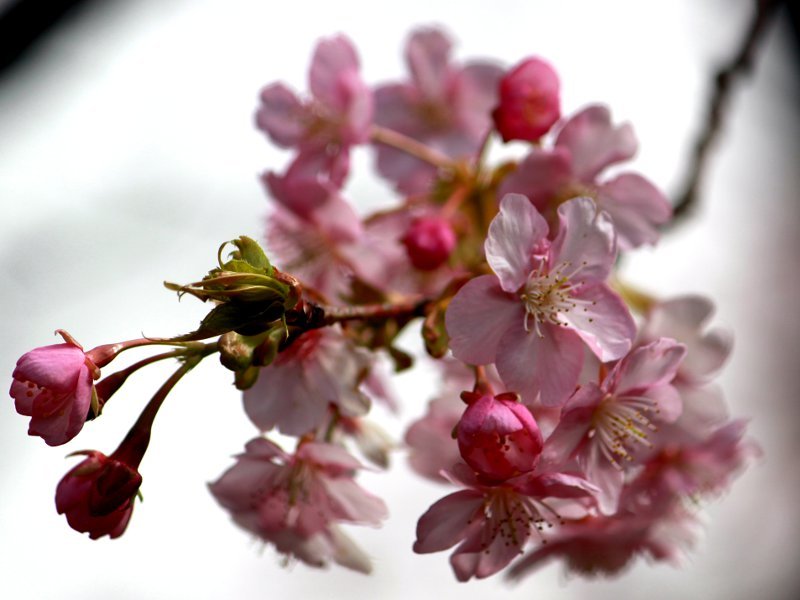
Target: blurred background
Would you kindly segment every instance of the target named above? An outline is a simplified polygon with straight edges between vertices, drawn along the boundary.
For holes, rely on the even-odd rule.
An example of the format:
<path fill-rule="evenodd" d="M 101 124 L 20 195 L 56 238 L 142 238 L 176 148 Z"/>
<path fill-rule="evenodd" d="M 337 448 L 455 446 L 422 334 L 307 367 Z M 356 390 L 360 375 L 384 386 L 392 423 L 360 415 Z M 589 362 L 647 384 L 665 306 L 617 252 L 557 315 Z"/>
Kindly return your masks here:
<path fill-rule="evenodd" d="M 261 238 L 268 204 L 256 176 L 266 168 L 282 169 L 289 156 L 272 147 L 252 125 L 258 90 L 276 79 L 305 91 L 307 67 L 316 38 L 343 31 L 359 48 L 365 80 L 374 83 L 406 76 L 401 51 L 408 31 L 416 25 L 441 24 L 457 39 L 456 58 L 490 57 L 508 66 L 531 54 L 549 59 L 561 74 L 565 114 L 595 100 L 610 104 L 616 119 L 632 121 L 642 146 L 633 167 L 673 194 L 679 186 L 704 109 L 712 72 L 735 51 L 752 13 L 752 0 L 641 2 L 637 0 L 544 0 L 359 2 L 353 1 L 291 3 L 247 0 L 144 0 L 0 1 L 0 341 L 0 372 L 10 375 L 17 357 L 33 347 L 59 342 L 50 333 L 64 327 L 87 347 L 144 335 L 172 335 L 192 329 L 206 309 L 190 297 L 179 303 L 160 282 L 193 280 L 212 265 L 218 243 L 243 234 Z M 151 448 L 142 465 L 144 498 L 123 538 L 93 542 L 69 529 L 52 502 L 56 483 L 74 463 L 63 455 L 86 447 L 111 452 L 172 366 L 153 367 L 131 380 L 97 421 L 67 446 L 53 449 L 26 434 L 27 420 L 15 414 L 10 397 L 0 408 L 0 596 L 19 599 L 407 598 L 461 597 L 594 598 L 794 599 L 800 587 L 800 529 L 798 353 L 800 129 L 797 69 L 788 15 L 781 13 L 764 38 L 755 74 L 734 96 L 730 117 L 704 181 L 700 208 L 689 222 L 665 235 L 658 248 L 638 250 L 623 266 L 628 280 L 655 294 L 702 293 L 718 303 L 715 323 L 735 331 L 735 351 L 721 378 L 733 414 L 746 417 L 766 456 L 738 480 L 728 496 L 703 508 L 708 520 L 705 536 L 682 568 L 638 564 L 621 578 L 586 581 L 568 578 L 556 563 L 513 587 L 497 578 L 458 585 L 443 553 L 421 556 L 411 553 L 417 517 L 448 490 L 412 476 L 400 451 L 389 473 L 366 474 L 361 483 L 387 500 L 392 516 L 382 529 L 347 528 L 374 559 L 374 575 L 367 577 L 337 568 L 322 573 L 299 564 L 283 569 L 280 557 L 234 526 L 206 490 L 254 434 L 227 374 L 211 359 L 179 384 L 158 417 Z M 421 415 L 435 388 L 431 370 L 423 366 L 396 382 L 403 405 L 399 418 L 383 415 L 382 423 L 399 438 L 406 423 Z M 387 186 L 368 175 L 372 159 L 365 149 L 357 155 L 347 194 L 362 210 L 392 202 Z M 420 349 L 409 334 L 407 348 Z"/>

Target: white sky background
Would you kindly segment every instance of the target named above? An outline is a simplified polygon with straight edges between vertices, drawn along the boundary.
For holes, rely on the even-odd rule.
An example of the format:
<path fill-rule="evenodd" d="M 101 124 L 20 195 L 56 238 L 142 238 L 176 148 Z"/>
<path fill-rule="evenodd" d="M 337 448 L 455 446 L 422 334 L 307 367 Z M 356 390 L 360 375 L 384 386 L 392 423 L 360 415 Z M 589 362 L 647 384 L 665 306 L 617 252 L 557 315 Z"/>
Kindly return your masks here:
<path fill-rule="evenodd" d="M 10 374 L 17 356 L 33 347 L 57 342 L 50 332 L 65 327 L 86 346 L 146 335 L 173 335 L 193 328 L 205 307 L 189 298 L 179 304 L 160 282 L 192 280 L 212 265 L 219 242 L 243 234 L 260 237 L 267 204 L 256 175 L 267 167 L 281 169 L 289 156 L 273 148 L 251 125 L 259 88 L 279 78 L 304 91 L 308 63 L 316 38 L 342 31 L 357 44 L 368 82 L 404 77 L 401 53 L 406 33 L 415 24 L 443 23 L 458 41 L 457 57 L 494 57 L 508 66 L 533 53 L 549 59 L 561 74 L 565 114 L 595 100 L 609 103 L 616 118 L 633 121 L 642 147 L 634 167 L 670 191 L 679 178 L 703 102 L 708 72 L 740 38 L 751 3 L 745 0 L 651 2 L 564 0 L 369 3 L 352 1 L 285 3 L 238 0 L 132 0 L 107 3 L 48 41 L 25 67 L 0 83 L 0 275 L 5 288 L 0 303 L 0 371 Z M 100 422 L 89 423 L 76 441 L 56 450 L 26 435 L 27 421 L 14 413 L 12 400 L 0 404 L 0 594 L 4 598 L 45 600 L 271 598 L 484 598 L 634 598 L 792 598 L 799 555 L 797 440 L 798 268 L 798 91 L 784 33 L 774 30 L 767 41 L 755 79 L 736 96 L 731 122 L 707 179 L 702 210 L 691 224 L 671 234 L 654 250 L 641 250 L 625 266 L 630 281 L 662 296 L 696 291 L 711 296 L 719 306 L 716 322 L 734 330 L 737 348 L 721 379 L 735 414 L 752 417 L 751 431 L 767 451 L 765 460 L 745 474 L 727 497 L 709 507 L 707 534 L 684 568 L 638 566 L 622 578 L 589 582 L 566 580 L 554 564 L 513 588 L 496 579 L 457 584 L 443 553 L 418 557 L 411 552 L 416 519 L 447 490 L 413 477 L 398 454 L 390 474 L 367 475 L 361 482 L 386 499 L 392 514 L 384 529 L 348 528 L 375 560 L 374 575 L 367 577 L 337 568 L 322 573 L 299 564 L 284 570 L 272 549 L 263 551 L 231 523 L 204 488 L 256 432 L 247 421 L 227 373 L 211 359 L 186 378 L 173 393 L 158 418 L 150 450 L 142 465 L 145 502 L 137 507 L 127 533 L 118 540 L 93 542 L 69 529 L 52 505 L 55 484 L 73 463 L 62 456 L 87 447 L 111 452 L 169 370 L 154 368 L 134 379 L 110 403 Z M 383 421 L 394 432 L 421 413 L 435 386 L 423 368 L 397 386 L 405 404 L 399 422 Z M 385 186 L 368 175 L 370 160 L 365 152 L 357 160 L 347 193 L 362 208 L 392 201 Z"/>

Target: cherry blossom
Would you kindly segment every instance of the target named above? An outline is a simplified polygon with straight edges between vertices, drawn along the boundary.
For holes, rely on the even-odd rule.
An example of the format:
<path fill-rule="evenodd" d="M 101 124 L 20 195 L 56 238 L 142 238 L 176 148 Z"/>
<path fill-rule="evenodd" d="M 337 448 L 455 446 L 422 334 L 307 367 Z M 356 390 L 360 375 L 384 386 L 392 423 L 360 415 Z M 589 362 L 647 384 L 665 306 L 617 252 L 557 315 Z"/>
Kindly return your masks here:
<path fill-rule="evenodd" d="M 597 177 L 607 167 L 629 159 L 634 155 L 637 145 L 632 129 L 628 123 L 618 127 L 612 125 L 610 111 L 604 106 L 592 105 L 571 117 L 560 130 L 551 149 L 535 148 L 520 162 L 515 171 L 502 183 L 499 193 L 521 193 L 527 196 L 543 214 L 550 214 L 564 200 L 577 196 L 588 196 L 594 199 L 600 208 L 611 216 L 620 247 L 625 250 L 645 244 L 655 244 L 659 235 L 659 228 L 671 218 L 671 208 L 666 198 L 650 181 L 635 173 L 624 172 L 607 181 L 598 182 Z"/>
<path fill-rule="evenodd" d="M 582 341 L 603 361 L 618 359 L 628 351 L 635 334 L 635 325 L 623 301 L 604 284 L 616 255 L 615 240 L 609 218 L 588 198 L 575 198 L 559 207 L 560 229 L 553 243 L 547 238 L 548 225 L 526 197 L 510 193 L 501 200 L 500 212 L 491 223 L 485 246 L 487 259 L 495 274 L 477 277 L 466 284 L 453 299 L 445 315 L 453 356 L 468 363 L 477 365 L 495 363 L 501 378 L 508 388 L 519 392 L 528 404 L 539 400 L 547 406 L 560 405 L 575 388 L 583 359 Z"/>
<path fill-rule="evenodd" d="M 500 485 L 489 486 L 481 484 L 467 469 L 459 469 L 451 475 L 456 483 L 460 483 L 467 488 L 448 495 L 433 504 L 418 522 L 414 551 L 418 553 L 438 552 L 459 544 L 451 556 L 450 561 L 458 581 L 466 581 L 473 577 L 484 578 L 493 575 L 518 556 L 533 537 L 541 537 L 544 529 L 559 522 L 561 517 L 550 505 L 549 499 L 568 499 L 582 506 L 587 500 L 591 505 L 591 496 L 596 490 L 592 484 L 578 477 L 561 473 L 546 473 L 532 472 L 507 480 Z"/>
<path fill-rule="evenodd" d="M 216 500 L 230 512 L 237 525 L 255 534 L 281 552 L 314 566 L 324 566 L 329 560 L 361 572 L 369 572 L 371 568 L 368 558 L 338 527 L 337 523 L 357 523 L 377 526 L 387 515 L 386 507 L 381 500 L 365 491 L 354 482 L 353 475 L 362 465 L 341 447 L 318 442 L 303 443 L 294 454 L 288 454 L 275 444 L 263 438 L 255 438 L 246 445 L 245 452 L 237 457 L 237 462 L 209 487 Z"/>
<path fill-rule="evenodd" d="M 350 417 L 365 415 L 369 407 L 369 398 L 359 389 L 371 365 L 371 358 L 364 349 L 356 348 L 336 327 L 305 332 L 279 355 L 271 365 L 262 369 L 254 386 L 244 392 L 244 408 L 251 421 L 264 432 L 276 427 L 280 432 L 292 435 L 302 435 L 318 427 L 327 420 L 329 405 L 334 405 L 341 414 Z"/>
<path fill-rule="evenodd" d="M 377 124 L 410 137 L 452 158 L 469 157 L 476 154 L 491 126 L 490 110 L 497 104 L 497 86 L 503 70 L 486 61 L 471 62 L 463 66 L 451 61 L 452 41 L 440 30 L 431 28 L 414 31 L 408 41 L 405 55 L 411 77 L 409 83 L 395 83 L 379 86 L 375 91 L 376 112 L 374 120 Z M 427 191 L 437 172 L 432 166 L 384 144 L 377 144 L 377 168 L 381 175 L 393 182 L 399 191 L 409 194 Z"/>
<path fill-rule="evenodd" d="M 677 392 L 670 384 L 685 353 L 685 347 L 669 339 L 662 339 L 657 342 L 636 349 L 617 363 L 599 385 L 589 383 L 581 387 L 564 405 L 559 424 L 547 440 L 546 451 L 549 460 L 559 463 L 571 458 L 576 459 L 588 478 L 601 489 L 600 502 L 601 509 L 608 514 L 615 512 L 623 483 L 625 462 L 633 461 L 635 446 L 652 447 L 648 434 L 655 428 L 654 422 L 674 422 L 681 412 L 681 401 Z"/>
<path fill-rule="evenodd" d="M 306 102 L 298 98 L 291 90 L 281 83 L 274 83 L 264 88 L 261 93 L 261 106 L 256 115 L 256 124 L 279 146 L 298 149 L 302 152 L 320 157 L 334 157 L 327 172 L 346 171 L 349 147 L 367 141 L 373 114 L 373 100 L 371 91 L 362 80 L 359 73 L 359 61 L 352 43 L 343 34 L 320 41 L 315 50 L 309 72 L 309 86 L 312 95 Z"/>

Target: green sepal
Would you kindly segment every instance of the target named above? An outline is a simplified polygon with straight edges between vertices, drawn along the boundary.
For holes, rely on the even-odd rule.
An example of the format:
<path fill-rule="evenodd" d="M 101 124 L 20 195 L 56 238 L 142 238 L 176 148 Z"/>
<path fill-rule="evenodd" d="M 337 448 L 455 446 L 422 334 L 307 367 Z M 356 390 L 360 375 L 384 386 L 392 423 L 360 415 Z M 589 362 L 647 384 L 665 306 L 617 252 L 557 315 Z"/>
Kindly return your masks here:
<path fill-rule="evenodd" d="M 234 377 L 234 384 L 237 389 L 241 391 L 247 390 L 255 384 L 260 372 L 260 368 L 251 366 L 235 372 Z"/>
<path fill-rule="evenodd" d="M 246 236 L 242 236 L 224 244 L 220 248 L 219 254 L 221 254 L 223 247 L 229 243 L 234 245 L 238 249 L 228 254 L 232 259 L 223 264 L 219 259 L 220 267 L 225 270 L 230 270 L 244 272 L 242 262 L 255 270 L 250 272 L 262 273 L 271 276 L 273 273 L 273 268 L 263 250 L 257 242 L 251 238 Z"/>

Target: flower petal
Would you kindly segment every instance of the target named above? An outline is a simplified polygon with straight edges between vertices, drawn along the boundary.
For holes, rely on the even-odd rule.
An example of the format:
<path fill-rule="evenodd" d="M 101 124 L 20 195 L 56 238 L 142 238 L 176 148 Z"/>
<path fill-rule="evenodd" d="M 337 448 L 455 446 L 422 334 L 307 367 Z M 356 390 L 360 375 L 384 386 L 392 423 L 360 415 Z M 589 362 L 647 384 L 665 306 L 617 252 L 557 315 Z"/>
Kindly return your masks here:
<path fill-rule="evenodd" d="M 534 331 L 527 332 L 520 322 L 505 332 L 497 352 L 496 365 L 499 375 L 509 390 L 519 393 L 525 403 L 530 405 L 539 401 L 546 406 L 560 406 L 574 390 L 578 379 L 583 361 L 583 349 L 580 340 L 573 332 L 548 324 L 543 324 L 541 337 Z"/>
<path fill-rule="evenodd" d="M 416 529 L 417 538 L 412 549 L 417 553 L 427 553 L 441 551 L 451 547 L 466 536 L 471 526 L 479 524 L 480 520 L 472 520 L 475 513 L 482 507 L 483 499 L 483 494 L 474 490 L 461 490 L 444 497 L 433 504 L 418 521 Z"/>
<path fill-rule="evenodd" d="M 564 149 L 556 148 L 551 151 L 535 148 L 518 164 L 516 169 L 504 179 L 498 191 L 498 196 L 502 197 L 509 193 L 518 193 L 527 196 L 534 205 L 540 210 L 544 210 L 563 188 L 570 183 L 572 175 L 569 152 Z"/>
<path fill-rule="evenodd" d="M 625 355 L 629 350 L 636 332 L 636 326 L 625 303 L 604 284 L 583 287 L 572 299 L 578 306 L 569 312 L 559 313 L 560 318 L 564 321 L 575 331 L 602 362 L 618 359 Z"/>
<path fill-rule="evenodd" d="M 548 231 L 547 223 L 526 197 L 520 194 L 508 194 L 501 199 L 499 214 L 491 222 L 485 244 L 485 252 L 487 261 L 500 280 L 501 287 L 508 292 L 516 292 L 525 282 L 533 269 L 533 258 L 534 250 L 539 243 L 546 238 Z"/>
<path fill-rule="evenodd" d="M 597 202 L 601 208 L 609 213 L 613 222 L 620 248 L 629 249 L 645 244 L 654 244 L 659 238 L 659 227 L 670 220 L 672 213 L 672 207 L 662 192 L 642 176 L 632 173 L 624 173 L 600 186 L 597 192 Z"/>
<path fill-rule="evenodd" d="M 294 146 L 300 143 L 307 133 L 307 124 L 310 114 L 297 97 L 291 90 L 281 83 L 273 83 L 262 90 L 260 95 L 261 105 L 256 114 L 256 121 L 257 127 L 269 135 L 273 142 L 282 147 L 286 148 Z"/>
<path fill-rule="evenodd" d="M 606 106 L 594 105 L 586 108 L 569 119 L 558 135 L 556 141 L 556 147 L 568 148 L 572 156 L 573 172 L 580 180 L 590 184 L 600 171 L 612 164 L 629 159 L 636 153 L 637 142 L 632 129 L 628 123 L 615 128 L 611 122 L 611 114 Z"/>
<path fill-rule="evenodd" d="M 450 340 L 450 347 L 455 357 L 469 364 L 481 365 L 495 362 L 495 356 L 502 337 L 507 330 L 515 326 L 524 332 L 524 310 L 522 303 L 502 290 L 496 277 L 491 274 L 475 278 L 462 287 L 449 304 L 445 316 L 445 324 Z"/>
<path fill-rule="evenodd" d="M 673 380 L 686 353 L 686 347 L 668 338 L 661 338 L 657 341 L 637 348 L 620 361 L 611 376 L 617 395 L 635 395 L 653 387 L 665 385 Z"/>
<path fill-rule="evenodd" d="M 551 270 L 560 270 L 571 283 L 576 284 L 603 282 L 608 276 L 616 258 L 616 241 L 613 224 L 608 214 L 600 210 L 590 197 L 577 197 L 561 204 L 558 209 L 559 223 L 559 231 L 551 249 L 550 264 Z"/>
<path fill-rule="evenodd" d="M 355 50 L 349 39 L 342 35 L 338 35 L 334 37 L 321 40 L 316 47 L 312 59 L 309 74 L 309 86 L 312 93 L 316 98 L 340 113 L 344 113 L 347 107 L 347 98 L 342 94 L 341 77 L 348 72 L 357 72 L 359 68 L 359 61 Z"/>
<path fill-rule="evenodd" d="M 546 441 L 541 460 L 550 466 L 557 466 L 567 462 L 592 426 L 592 417 L 604 394 L 597 385 L 590 383 L 584 385 L 569 398 L 563 408 L 558 424 Z"/>
<path fill-rule="evenodd" d="M 452 44 L 442 31 L 432 28 L 418 30 L 413 33 L 406 46 L 406 59 L 415 84 L 420 91 L 424 99 L 446 101 L 446 87 L 448 83 L 449 57 Z"/>

